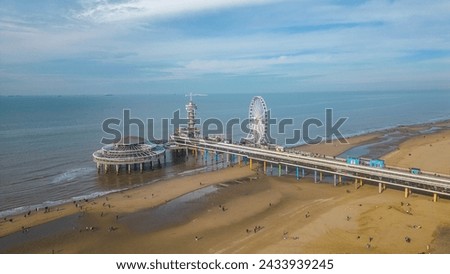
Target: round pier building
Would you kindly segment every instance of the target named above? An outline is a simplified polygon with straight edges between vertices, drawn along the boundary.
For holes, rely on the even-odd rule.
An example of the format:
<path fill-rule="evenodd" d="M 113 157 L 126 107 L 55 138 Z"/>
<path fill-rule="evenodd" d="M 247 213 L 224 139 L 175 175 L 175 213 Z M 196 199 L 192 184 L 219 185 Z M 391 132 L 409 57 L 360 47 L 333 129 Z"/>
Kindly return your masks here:
<path fill-rule="evenodd" d="M 129 136 L 121 139 L 115 143 L 103 146 L 102 149 L 98 150 L 93 153 L 93 159 L 97 164 L 97 169 L 99 173 L 103 170 L 104 174 L 110 171 L 114 171 L 118 175 L 123 166 L 129 174 L 133 168 L 133 170 L 139 169 L 141 173 L 147 168 L 151 169 L 156 165 L 161 165 L 161 157 L 164 162 L 165 155 L 165 151 L 164 147 L 151 143 L 140 137 L 133 136 Z"/>

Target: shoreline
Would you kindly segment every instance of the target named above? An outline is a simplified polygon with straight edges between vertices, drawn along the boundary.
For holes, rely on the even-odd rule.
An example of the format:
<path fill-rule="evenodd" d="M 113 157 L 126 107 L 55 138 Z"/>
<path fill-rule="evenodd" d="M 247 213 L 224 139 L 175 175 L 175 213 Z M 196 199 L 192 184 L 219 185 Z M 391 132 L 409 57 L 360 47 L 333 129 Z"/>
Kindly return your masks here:
<path fill-rule="evenodd" d="M 367 185 L 356 190 L 350 182 L 333 188 L 329 183 L 315 183 L 309 178 L 299 182 L 291 177 L 264 177 L 232 184 L 192 202 L 200 207 L 184 221 L 154 229 L 148 227 L 149 222 L 166 221 L 152 218 L 151 211 L 157 211 L 164 202 L 157 207 L 122 213 L 118 220 L 109 212 L 101 217 L 98 211 L 89 210 L 84 214 L 73 214 L 39 226 L 24 234 L 18 233 L 14 234 L 16 240 L 21 239 L 2 251 L 10 253 L 104 253 L 108 254 L 117 253 L 169 254 L 174 253 L 194 254 L 209 253 L 300 253 L 305 254 L 328 253 L 374 254 L 385 253 L 446 253 L 450 252 L 446 237 L 450 228 L 450 217 L 447 213 L 450 201 L 444 200 L 434 204 L 429 196 L 414 194 L 408 199 L 403 198 L 400 191 L 389 189 L 381 195 L 377 193 L 376 187 Z M 33 238 L 27 233 L 42 233 Z M 405 237 L 412 238 L 412 243 L 405 242 Z M 131 199 L 125 194 L 119 198 Z M 109 230 L 111 224 L 115 227 Z M 430 210 L 435 213 L 430 215 Z"/>
<path fill-rule="evenodd" d="M 359 146 L 373 144 L 375 145 L 381 141 L 383 141 L 383 136 L 387 134 L 397 132 L 404 135 L 403 138 L 393 145 L 397 146 L 405 141 L 420 135 L 427 135 L 450 129 L 450 118 L 438 121 L 407 125 L 401 125 L 384 129 L 376 130 L 361 134 L 352 135 L 344 138 L 344 140 L 340 139 L 334 139 L 329 143 L 322 142 L 318 144 L 304 144 L 290 148 L 294 150 L 300 150 L 305 152 L 316 153 L 331 156 L 338 156 L 354 148 Z M 380 155 L 380 158 L 384 156 L 393 151 L 389 151 Z M 439 127 L 436 130 L 435 127 Z"/>
<path fill-rule="evenodd" d="M 418 128 L 438 126 L 442 126 L 450 129 L 450 119 L 443 119 L 443 120 L 407 125 L 401 125 L 394 127 L 377 130 L 345 137 L 348 143 L 342 143 L 337 139 L 333 139 L 331 143 L 308 144 L 304 144 L 288 148 L 294 150 L 301 150 L 305 152 L 316 153 L 331 156 L 337 156 L 353 148 L 369 144 L 375 144 L 382 139 L 383 134 L 397 130 L 407 131 L 411 129 L 414 130 Z M 45 207 L 52 208 L 56 208 L 65 204 L 86 199 L 91 199 L 100 197 L 119 192 L 125 191 L 130 189 L 139 188 L 161 180 L 170 180 L 172 176 L 165 178 L 155 178 L 149 182 L 137 185 L 131 187 L 87 194 L 60 200 L 50 201 L 46 201 L 39 204 L 18 207 L 4 210 L 5 211 L 0 212 L 0 221 L 5 218 L 16 217 L 30 212 L 34 212 L 38 208 L 43 211 Z M 177 175 L 190 176 L 192 174 L 181 174 L 185 172 L 190 173 L 190 170 L 186 170 Z M 438 131 L 445 130 L 445 128 L 440 130 Z"/>
<path fill-rule="evenodd" d="M 104 211 L 114 208 L 120 208 L 114 212 L 121 213 L 129 213 L 143 208 L 156 206 L 167 202 L 185 194 L 208 186 L 218 184 L 228 180 L 236 180 L 255 175 L 248 168 L 235 166 L 228 169 L 213 171 L 187 176 L 158 181 L 154 183 L 131 188 L 91 199 L 87 199 L 75 201 L 48 208 L 48 210 L 42 209 L 36 212 L 32 212 L 29 214 L 20 214 L 5 218 L 0 220 L 0 238 L 15 232 L 21 231 L 22 227 L 31 227 L 55 220 L 62 217 L 69 215 L 91 211 L 98 211 L 100 214 L 103 208 Z M 137 203 L 131 205 L 127 203 L 127 200 L 119 200 L 121 196 L 130 199 L 132 196 L 136 198 L 140 198 L 145 200 L 149 199 L 150 203 L 144 205 Z M 177 186 L 178 188 L 169 192 L 162 197 L 161 194 L 167 187 Z M 187 181 L 190 183 L 183 187 L 179 187 L 181 181 Z M 210 178 L 209 173 L 217 173 L 218 177 Z M 222 173 L 228 173 L 225 179 L 221 178 Z M 104 200 L 101 207 L 99 207 L 99 200 Z M 141 195 L 144 193 L 151 192 L 149 195 Z M 114 205 L 111 204 L 113 199 L 115 200 Z M 226 172 L 231 170 L 233 172 Z"/>
<path fill-rule="evenodd" d="M 331 224 L 340 236 L 348 241 L 349 249 L 342 253 L 383 253 L 387 250 L 396 253 L 403 253 L 382 243 L 372 243 L 371 250 L 347 235 L 365 234 L 357 229 L 375 221 L 372 211 L 388 216 L 383 231 L 404 214 L 406 209 L 397 205 L 413 199 L 420 205 L 415 210 L 429 209 L 433 204 L 426 195 L 414 194 L 410 200 L 401 199 L 402 194 L 394 189 L 380 195 L 374 193 L 375 187 L 369 186 L 356 190 L 350 185 L 345 184 L 337 188 L 330 187 L 329 183 L 313 184 L 309 178 L 302 179 L 299 183 L 288 176 L 278 177 L 264 176 L 260 177 L 246 166 L 240 167 L 234 167 L 176 178 L 172 178 L 120 191 L 96 198 L 50 207 L 48 213 L 41 212 L 32 212 L 29 216 L 19 215 L 12 217 L 13 221 L 0 219 L 0 242 L 15 234 L 19 239 L 42 226 L 42 231 L 34 239 L 24 237 L 22 244 L 17 245 L 11 244 L 10 249 L 0 248 L 0 252 L 27 253 L 49 253 L 55 250 L 61 253 L 114 253 L 118 252 L 135 253 L 241 253 L 245 252 L 256 253 L 264 252 L 275 253 L 341 253 L 342 249 L 331 247 L 324 249 L 331 240 L 329 232 L 316 228 L 324 225 L 328 226 L 327 218 L 333 219 Z M 250 182 L 236 184 L 206 195 L 206 201 L 188 219 L 156 231 L 139 231 L 135 227 L 146 226 L 143 219 L 149 212 L 197 190 L 226 183 L 246 180 Z M 428 219 L 422 211 L 420 217 L 420 226 L 425 228 L 424 223 L 433 223 L 434 229 L 426 228 L 427 237 L 414 234 L 414 238 L 421 237 L 420 243 L 404 246 L 406 253 L 425 252 L 450 252 L 439 237 L 443 238 L 450 224 L 450 219 L 441 213 L 449 208 L 450 202 L 446 198 L 435 206 L 440 214 L 439 222 Z M 250 229 L 264 227 L 253 234 L 258 235 L 269 234 L 275 237 L 275 230 L 281 235 L 287 231 L 281 231 L 274 225 L 280 222 L 279 216 L 292 215 L 302 219 L 305 211 L 315 212 L 312 218 L 307 220 L 314 224 L 309 224 L 302 221 L 296 225 L 292 222 L 288 234 L 270 241 L 249 241 L 251 235 L 241 236 L 244 225 Z M 246 242 L 249 247 L 243 248 L 231 243 L 227 248 L 222 234 L 227 227 L 241 242 Z M 353 141 L 348 145 L 353 147 L 376 141 L 382 133 L 358 136 L 358 141 Z M 333 216 L 338 214 L 331 204 L 336 204 L 359 217 L 351 216 L 351 221 L 343 222 L 345 216 L 338 220 Z M 165 245 L 138 246 L 145 239 L 156 239 L 160 236 L 172 239 Z M 117 239 L 123 249 L 108 245 L 103 248 L 93 247 L 84 237 L 95 243 L 102 244 L 118 235 Z M 375 208 L 368 211 L 363 211 L 347 198 L 353 196 L 365 204 L 370 200 Z M 403 127 L 399 128 L 403 133 L 438 125 L 432 123 L 425 125 L 421 124 L 408 128 Z M 408 138 L 412 145 L 404 147 L 400 145 L 398 151 L 407 151 L 419 139 L 420 133 Z M 425 135 L 442 134 L 450 137 L 450 130 L 445 128 Z M 77 244 L 64 242 L 61 235 L 69 235 L 70 239 L 81 242 Z M 201 246 L 194 246 L 191 240 L 202 237 Z M 450 126 L 450 120 L 438 124 L 444 127 Z M 293 241 L 286 245 L 284 239 L 286 235 Z M 325 147 L 320 149 L 330 149 L 321 143 L 314 148 Z M 199 225 L 202 229 L 202 235 L 196 235 Z M 405 227 L 397 228 L 405 234 Z M 311 205 L 304 204 L 305 200 L 311 201 Z M 55 231 L 55 235 L 51 235 L 47 230 Z M 238 209 L 245 209 L 245 213 L 241 213 Z M 63 248 L 56 247 L 62 242 Z M 266 220 L 266 225 L 258 225 Z M 58 230 L 60 226 L 65 226 L 63 230 Z M 130 240 L 130 245 L 123 242 Z M 286 224 L 292 221 L 285 219 Z M 437 227 L 443 232 L 439 234 Z M 401 213 L 398 217 L 395 212 Z M 207 240 L 211 237 L 216 240 Z"/>

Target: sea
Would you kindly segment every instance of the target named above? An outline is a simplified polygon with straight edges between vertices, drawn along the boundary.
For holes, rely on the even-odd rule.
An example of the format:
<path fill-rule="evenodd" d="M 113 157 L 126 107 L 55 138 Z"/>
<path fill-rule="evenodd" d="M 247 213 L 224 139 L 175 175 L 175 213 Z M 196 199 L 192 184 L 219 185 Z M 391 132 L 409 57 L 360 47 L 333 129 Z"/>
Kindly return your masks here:
<path fill-rule="evenodd" d="M 174 129 L 170 124 L 177 116 L 186 117 L 185 106 L 190 99 L 183 94 L 124 94 L 116 95 L 42 96 L 0 96 L 0 218 L 35 209 L 98 196 L 156 182 L 165 178 L 188 175 L 194 172 L 203 172 L 207 170 L 197 162 L 169 156 L 163 167 L 142 173 L 122 174 L 98 174 L 91 154 L 102 147 L 106 141 L 111 140 L 127 130 L 133 135 L 141 135 L 155 142 L 164 140 Z M 248 94 L 211 94 L 191 97 L 198 107 L 196 113 L 200 126 L 212 121 L 210 129 L 220 121 L 224 128 L 230 120 L 236 118 L 243 122 L 249 115 L 249 105 L 254 95 L 262 95 L 273 121 L 270 128 L 271 136 L 279 145 L 286 145 L 286 139 L 294 139 L 294 129 L 304 133 L 304 125 L 313 122 L 308 133 L 311 138 L 325 136 L 327 108 L 333 117 L 328 117 L 331 128 L 335 125 L 340 134 L 347 137 L 398 126 L 440 121 L 450 119 L 450 93 L 442 91 L 406 92 L 315 92 Z M 248 135 L 239 125 L 233 125 L 231 135 L 235 142 Z M 279 124 L 285 120 L 284 132 L 280 132 Z M 336 123 L 341 118 L 345 120 L 338 128 Z M 166 131 L 163 126 L 166 120 L 170 123 Z M 301 137 L 297 144 L 305 143 Z M 143 128 L 138 126 L 142 120 Z"/>

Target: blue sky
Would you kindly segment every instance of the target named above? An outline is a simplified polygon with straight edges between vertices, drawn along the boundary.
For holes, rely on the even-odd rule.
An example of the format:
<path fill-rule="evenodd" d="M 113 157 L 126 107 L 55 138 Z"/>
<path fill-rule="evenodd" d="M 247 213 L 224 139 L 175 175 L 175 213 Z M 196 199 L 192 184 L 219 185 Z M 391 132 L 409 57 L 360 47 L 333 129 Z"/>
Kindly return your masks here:
<path fill-rule="evenodd" d="M 0 95 L 45 94 L 185 93 L 190 91 L 206 93 L 223 92 L 263 93 L 267 92 L 439 90 L 450 93 L 450 2 L 414 0 L 384 1 L 233 0 L 81 0 L 75 1 L 63 0 L 0 0 Z"/>

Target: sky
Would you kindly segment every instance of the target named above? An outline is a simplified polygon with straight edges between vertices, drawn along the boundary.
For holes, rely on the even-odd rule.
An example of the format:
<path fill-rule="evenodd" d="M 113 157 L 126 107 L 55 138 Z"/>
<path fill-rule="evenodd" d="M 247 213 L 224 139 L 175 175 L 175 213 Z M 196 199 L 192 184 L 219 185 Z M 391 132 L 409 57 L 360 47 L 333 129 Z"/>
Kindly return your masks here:
<path fill-rule="evenodd" d="M 240 93 L 350 91 L 372 92 L 383 91 L 421 91 L 440 90 L 450 93 L 450 1 L 396 0 L 388 1 L 336 0 L 148 0 L 0 0 L 0 95 L 168 93 Z"/>

